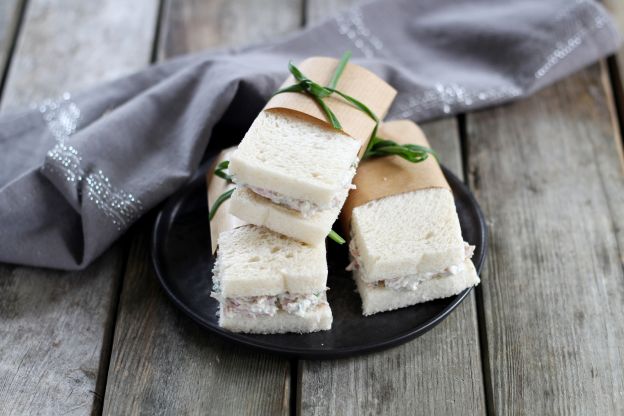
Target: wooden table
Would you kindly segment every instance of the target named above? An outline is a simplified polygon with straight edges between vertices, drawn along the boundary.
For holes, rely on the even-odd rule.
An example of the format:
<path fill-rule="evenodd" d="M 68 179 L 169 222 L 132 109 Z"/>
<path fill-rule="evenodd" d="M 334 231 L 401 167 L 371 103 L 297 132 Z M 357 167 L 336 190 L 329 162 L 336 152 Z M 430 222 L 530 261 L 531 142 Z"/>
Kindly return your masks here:
<path fill-rule="evenodd" d="M 288 360 L 238 347 L 204 331 L 176 310 L 160 290 L 150 266 L 147 245 L 150 220 L 144 219 L 87 270 L 70 273 L 0 264 L 0 415 L 46 414 L 53 415 L 197 414 L 412 415 L 473 415 L 496 414 L 541 415 L 624 415 L 624 177 L 620 128 L 622 96 L 621 74 L 615 58 L 607 59 L 521 102 L 424 124 L 425 130 L 447 165 L 466 179 L 483 208 L 489 223 L 490 245 L 482 283 L 446 321 L 423 337 L 391 350 L 360 357 L 330 361 Z M 0 5 L 0 71 L 3 75 L 0 108 L 4 111 L 110 79 L 176 55 L 208 48 L 253 42 L 292 31 L 332 14 L 354 1 L 322 0 L 133 0 L 1 0 Z M 624 29 L 624 6 L 616 0 L 607 1 Z"/>

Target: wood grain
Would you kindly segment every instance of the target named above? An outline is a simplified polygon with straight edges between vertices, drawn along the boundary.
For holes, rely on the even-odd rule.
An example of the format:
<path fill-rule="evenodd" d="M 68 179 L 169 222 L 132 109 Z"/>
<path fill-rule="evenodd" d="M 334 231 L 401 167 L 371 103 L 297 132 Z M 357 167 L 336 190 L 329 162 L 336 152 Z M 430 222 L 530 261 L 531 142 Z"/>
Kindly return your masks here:
<path fill-rule="evenodd" d="M 290 393 L 290 370 L 289 361 L 238 347 L 206 332 L 177 310 L 161 291 L 150 264 L 147 235 L 148 231 L 136 237 L 130 252 L 120 302 L 105 398 L 104 415 L 149 414 L 168 415 L 191 414 L 237 415 L 288 414 Z"/>
<path fill-rule="evenodd" d="M 56 96 L 68 89 L 75 91 L 88 87 L 97 81 L 112 79 L 145 66 L 149 61 L 155 28 L 159 0 L 142 0 L 127 2 L 119 0 L 90 1 L 74 0 L 33 0 L 28 3 L 21 31 L 8 75 L 1 110 L 21 107 L 51 96 Z"/>
<path fill-rule="evenodd" d="M 124 258 L 122 246 L 118 244 L 86 270 L 72 273 L 13 266 L 0 266 L 0 415 L 40 414 L 46 415 L 99 413 L 103 391 L 101 369 L 106 370 L 114 310 Z M 134 35 L 154 30 L 154 22 L 146 21 L 142 15 L 119 17 L 127 2 L 120 0 L 108 0 L 98 3 L 65 0 L 53 2 L 34 0 L 28 4 L 2 102 L 2 109 L 18 107 L 29 101 L 108 78 L 146 64 L 152 42 L 144 37 L 124 39 L 124 46 L 116 46 L 113 54 L 110 45 L 99 48 L 100 44 L 122 40 L 112 32 Z M 144 12 L 156 6 L 152 0 L 132 2 Z"/>
<path fill-rule="evenodd" d="M 300 385 L 299 389 L 300 413 L 304 415 L 348 415 L 352 414 L 435 415 L 467 414 L 474 415 L 485 414 L 485 403 L 478 333 L 475 297 L 473 292 L 452 315 L 432 331 L 413 341 L 388 351 L 366 356 L 326 362 L 302 361 L 299 368 Z M 422 126 L 432 145 L 441 156 L 443 163 L 462 179 L 462 161 L 457 122 L 454 118 L 427 123 Z M 316 0 L 307 2 L 307 23 L 313 23 L 360 1 L 354 0 Z"/>
<path fill-rule="evenodd" d="M 259 43 L 293 31 L 301 27 L 303 0 L 273 0 L 267 1 L 245 0 L 214 0 L 210 1 L 196 0 L 166 0 L 159 47 L 159 58 L 164 58 L 205 49 L 241 46 L 250 43 Z"/>
<path fill-rule="evenodd" d="M 0 3 L 0 87 L 6 64 L 7 65 L 11 49 L 16 33 L 18 29 L 19 19 L 23 1 L 21 0 L 5 0 Z"/>
<path fill-rule="evenodd" d="M 413 341 L 385 352 L 359 357 L 330 361 L 302 361 L 299 368 L 299 385 L 300 413 L 304 415 L 377 415 L 381 414 L 404 415 L 418 415 L 485 414 L 485 404 L 474 293 L 471 294 L 450 317 L 429 333 Z M 461 157 L 456 119 L 447 119 L 425 124 L 422 126 L 433 147 L 441 155 L 446 166 L 462 178 Z"/>
<path fill-rule="evenodd" d="M 597 65 L 550 87 L 531 98 L 509 105 L 468 116 L 469 180 L 490 222 L 490 252 L 482 286 L 484 321 L 487 333 L 487 379 L 491 383 L 493 412 L 498 415 L 525 414 L 624 415 L 624 322 L 624 284 L 622 238 L 624 215 L 624 180 L 618 158 L 600 71 Z"/>
<path fill-rule="evenodd" d="M 101 392 L 96 389 L 97 377 L 109 327 L 117 281 L 121 273 L 123 257 L 118 249 L 112 249 L 84 271 L 71 273 L 4 265 L 0 269 L 0 415 L 40 414 L 55 415 L 67 413 L 76 414 L 89 414 L 100 406 Z"/>
<path fill-rule="evenodd" d="M 230 414 L 235 415 L 290 414 L 290 364 L 288 360 L 246 350 L 221 340 L 198 327 L 179 312 L 162 293 L 149 265 L 146 236 L 149 231 L 137 236 L 130 253 L 120 301 L 105 400 L 104 415 L 131 414 Z M 301 9 L 293 6 L 298 2 L 271 1 L 259 2 L 237 1 L 196 2 L 174 1 L 168 5 L 162 23 L 164 37 L 159 48 L 161 58 L 208 47 L 231 45 L 281 33 L 299 26 Z M 270 11 L 277 11 L 278 20 Z"/>

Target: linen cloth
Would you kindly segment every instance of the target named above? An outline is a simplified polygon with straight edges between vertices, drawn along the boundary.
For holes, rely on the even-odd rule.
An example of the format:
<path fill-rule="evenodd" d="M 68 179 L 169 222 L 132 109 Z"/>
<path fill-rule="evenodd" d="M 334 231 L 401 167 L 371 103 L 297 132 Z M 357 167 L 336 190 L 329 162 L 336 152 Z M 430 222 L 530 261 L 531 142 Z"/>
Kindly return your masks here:
<path fill-rule="evenodd" d="M 376 1 L 354 8 L 320 24 L 269 44 L 189 55 L 151 67 L 127 77 L 84 91 L 47 100 L 28 110 L 0 116 L 0 261 L 64 269 L 84 269 L 137 219 L 185 183 L 198 166 L 206 152 L 236 144 L 271 95 L 287 76 L 287 63 L 316 55 L 339 57 L 346 49 L 353 52 L 352 62 L 368 67 L 396 88 L 399 93 L 387 119 L 406 118 L 418 121 L 464 112 L 524 97 L 616 50 L 621 39 L 603 6 L 589 0 L 445 0 L 397 1 Z"/>

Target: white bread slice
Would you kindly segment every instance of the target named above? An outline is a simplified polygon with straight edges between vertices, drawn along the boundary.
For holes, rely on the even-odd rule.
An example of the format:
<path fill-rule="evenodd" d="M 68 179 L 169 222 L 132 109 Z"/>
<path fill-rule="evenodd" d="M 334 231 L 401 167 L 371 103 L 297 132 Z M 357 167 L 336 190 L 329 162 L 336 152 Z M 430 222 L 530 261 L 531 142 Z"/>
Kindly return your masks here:
<path fill-rule="evenodd" d="M 249 223 L 266 227 L 271 230 L 307 244 L 317 246 L 324 246 L 325 239 L 340 211 L 339 207 L 318 212 L 307 217 L 297 211 L 280 206 L 246 188 L 237 187 L 230 200 L 230 213 Z"/>
<path fill-rule="evenodd" d="M 326 288 L 328 270 L 324 245 L 314 246 L 303 244 L 275 233 L 265 228 L 252 225 L 246 225 L 221 233 L 219 237 L 218 252 L 214 276 L 218 288 L 222 297 L 238 297 L 276 295 L 288 292 L 294 294 L 304 294 L 324 292 Z"/>
<path fill-rule="evenodd" d="M 304 118 L 295 113 L 286 115 L 268 110 L 260 112 L 235 152 L 231 156 L 229 170 L 235 177 L 237 182 L 279 193 L 287 197 L 311 202 L 323 207 L 330 205 L 334 196 L 350 184 L 354 173 L 351 167 L 356 160 L 361 143 L 338 130 Z"/>
<path fill-rule="evenodd" d="M 465 257 L 464 243 L 452 193 L 448 189 L 438 188 L 431 188 L 395 195 L 372 201 L 353 210 L 351 222 L 351 232 L 357 246 L 360 264 L 365 271 L 364 279 L 369 282 L 391 279 L 413 274 L 432 272 L 439 272 L 450 266 L 461 264 Z"/>
<path fill-rule="evenodd" d="M 282 311 L 277 312 L 274 316 L 262 316 L 252 317 L 242 314 L 224 314 L 220 312 L 219 325 L 220 326 L 233 332 L 238 332 L 262 334 L 270 334 L 291 332 L 296 333 L 308 333 L 331 329 L 332 321 L 332 313 L 328 304 L 321 304 L 315 309 L 300 316 Z"/>
<path fill-rule="evenodd" d="M 465 269 L 460 273 L 446 277 L 438 278 L 434 278 L 420 283 L 416 290 L 412 291 L 406 290 L 399 291 L 383 287 L 371 287 L 361 279 L 361 275 L 359 270 L 355 270 L 353 276 L 357 286 L 358 291 L 362 300 L 362 305 L 363 315 L 368 316 L 376 313 L 393 310 L 436 299 L 448 297 L 455 295 L 467 288 L 477 285 L 480 281 L 472 261 L 466 260 Z"/>

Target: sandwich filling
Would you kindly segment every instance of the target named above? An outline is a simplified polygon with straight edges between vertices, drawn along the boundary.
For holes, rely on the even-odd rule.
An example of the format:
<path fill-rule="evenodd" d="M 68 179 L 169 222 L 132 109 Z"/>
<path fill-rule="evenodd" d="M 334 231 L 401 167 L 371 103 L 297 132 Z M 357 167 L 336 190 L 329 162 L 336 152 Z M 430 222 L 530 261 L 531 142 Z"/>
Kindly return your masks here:
<path fill-rule="evenodd" d="M 465 261 L 471 259 L 474 253 L 475 248 L 464 241 L 464 250 L 465 254 L 464 261 L 459 264 L 449 266 L 444 269 L 439 271 L 418 273 L 394 278 L 381 280 L 367 283 L 370 288 L 387 288 L 398 291 L 415 291 L 421 283 L 433 279 L 437 279 L 457 275 L 465 270 Z M 346 268 L 347 271 L 358 270 L 363 275 L 365 280 L 366 273 L 356 244 L 355 239 L 351 238 L 349 245 L 350 256 L 352 261 Z"/>
<path fill-rule="evenodd" d="M 221 259 L 218 255 L 213 268 L 213 291 L 210 295 L 221 303 L 221 311 L 226 315 L 240 315 L 252 318 L 262 316 L 272 317 L 280 311 L 299 316 L 303 316 L 307 313 L 322 305 L 328 305 L 325 294 L 327 289 L 310 294 L 297 294 L 286 292 L 276 295 L 245 296 L 231 297 L 224 297 L 221 292 Z"/>
<path fill-rule="evenodd" d="M 349 191 L 356 188 L 351 182 L 356 171 L 358 160 L 357 158 L 352 164 L 347 174 L 341 183 L 341 187 L 334 195 L 330 203 L 323 205 L 318 204 L 311 201 L 294 198 L 268 189 L 252 185 L 238 181 L 234 178 L 235 183 L 239 186 L 244 187 L 261 196 L 270 200 L 276 204 L 301 213 L 306 218 L 312 216 L 321 211 L 339 208 L 343 205 Z"/>
<path fill-rule="evenodd" d="M 320 292 L 313 294 L 293 294 L 286 292 L 278 295 L 268 296 L 232 297 L 223 298 L 218 292 L 214 292 L 210 295 L 222 304 L 222 312 L 226 315 L 241 315 L 252 318 L 262 316 L 272 317 L 280 311 L 303 317 L 307 313 L 322 305 L 327 305 L 326 297 L 322 296 L 325 292 Z"/>

